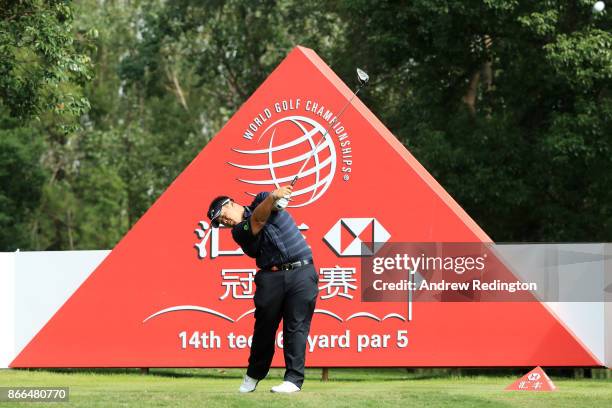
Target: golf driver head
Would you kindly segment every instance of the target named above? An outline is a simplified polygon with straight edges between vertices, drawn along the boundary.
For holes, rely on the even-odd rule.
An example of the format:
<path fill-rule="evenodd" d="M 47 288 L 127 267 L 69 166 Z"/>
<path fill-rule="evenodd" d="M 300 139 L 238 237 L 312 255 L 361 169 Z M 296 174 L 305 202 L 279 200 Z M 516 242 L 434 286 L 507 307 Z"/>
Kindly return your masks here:
<path fill-rule="evenodd" d="M 358 68 L 356 69 L 357 73 L 358 79 L 361 85 L 364 85 L 368 83 L 369 79 L 369 75 L 364 71 Z"/>

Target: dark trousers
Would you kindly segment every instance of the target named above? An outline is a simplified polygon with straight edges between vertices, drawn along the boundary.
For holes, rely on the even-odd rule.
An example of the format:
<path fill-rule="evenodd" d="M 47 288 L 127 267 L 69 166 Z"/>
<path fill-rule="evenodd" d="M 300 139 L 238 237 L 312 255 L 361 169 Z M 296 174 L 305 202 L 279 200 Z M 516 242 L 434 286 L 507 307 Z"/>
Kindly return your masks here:
<path fill-rule="evenodd" d="M 313 265 L 309 264 L 289 271 L 272 271 L 260 270 L 255 277 L 256 289 L 254 297 L 255 309 L 255 322 L 247 375 L 256 379 L 262 379 L 268 374 L 275 350 L 275 335 L 281 319 L 283 319 L 283 347 L 286 370 L 284 380 L 289 381 L 301 388 L 304 378 L 305 356 L 308 335 L 318 293 L 318 275 Z"/>

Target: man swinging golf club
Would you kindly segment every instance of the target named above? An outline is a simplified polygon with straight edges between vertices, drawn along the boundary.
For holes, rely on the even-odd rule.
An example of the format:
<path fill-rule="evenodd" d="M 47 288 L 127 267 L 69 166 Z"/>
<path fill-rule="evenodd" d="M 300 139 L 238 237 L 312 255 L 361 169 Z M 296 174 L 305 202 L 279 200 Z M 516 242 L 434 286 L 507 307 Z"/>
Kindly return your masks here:
<path fill-rule="evenodd" d="M 249 206 L 239 205 L 227 196 L 216 197 L 210 204 L 208 215 L 213 227 L 218 227 L 220 223 L 232 227 L 232 236 L 248 256 L 255 258 L 260 271 L 255 275 L 256 290 L 254 298 L 255 306 L 255 325 L 247 372 L 239 389 L 240 392 L 251 392 L 255 390 L 257 383 L 267 375 L 275 350 L 275 336 L 281 317 L 283 321 L 283 347 L 286 369 L 283 383 L 272 388 L 271 392 L 290 393 L 300 391 L 304 380 L 305 354 L 307 339 L 318 293 L 318 275 L 313 264 L 312 253 L 291 216 L 285 209 L 294 186 L 309 161 L 328 132 L 332 121 L 290 184 L 279 188 L 270 193 L 264 192 L 258 194 Z M 369 75 L 357 68 L 357 74 L 360 85 L 338 114 L 336 121 L 369 80 Z"/>
<path fill-rule="evenodd" d="M 282 317 L 283 320 L 283 349 L 286 369 L 283 382 L 279 385 L 272 387 L 271 392 L 290 393 L 300 391 L 304 380 L 305 354 L 307 339 L 318 293 L 318 276 L 313 264 L 312 253 L 290 214 L 275 207 L 275 203 L 282 198 L 289 197 L 293 190 L 292 186 L 285 186 L 272 191 L 259 193 L 250 205 L 242 206 L 226 196 L 217 197 L 211 202 L 208 212 L 208 216 L 214 228 L 221 224 L 231 227 L 233 238 L 248 256 L 255 258 L 259 270 L 255 276 L 256 291 L 254 296 L 255 310 L 255 324 L 247 372 L 239 389 L 240 392 L 251 392 L 255 390 L 257 383 L 267 375 L 274 355 L 276 331 Z"/>

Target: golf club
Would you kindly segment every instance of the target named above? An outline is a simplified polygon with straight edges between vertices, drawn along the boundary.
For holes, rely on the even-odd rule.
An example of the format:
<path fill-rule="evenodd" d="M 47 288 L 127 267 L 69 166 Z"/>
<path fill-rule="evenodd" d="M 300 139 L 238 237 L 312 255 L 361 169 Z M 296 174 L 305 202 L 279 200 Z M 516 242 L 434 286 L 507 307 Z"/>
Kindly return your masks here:
<path fill-rule="evenodd" d="M 332 125 L 338 121 L 341 116 L 359 92 L 369 81 L 369 75 L 364 71 L 358 68 L 356 70 L 359 83 L 358 87 L 351 97 L 340 111 L 338 115 L 330 122 L 322 137 L 311 152 L 304 162 L 302 166 L 289 185 L 294 186 L 305 168 L 310 159 L 314 156 L 319 146 L 325 139 Z M 275 203 L 275 207 L 277 210 L 281 210 L 287 207 L 289 201 L 289 197 L 279 198 Z"/>

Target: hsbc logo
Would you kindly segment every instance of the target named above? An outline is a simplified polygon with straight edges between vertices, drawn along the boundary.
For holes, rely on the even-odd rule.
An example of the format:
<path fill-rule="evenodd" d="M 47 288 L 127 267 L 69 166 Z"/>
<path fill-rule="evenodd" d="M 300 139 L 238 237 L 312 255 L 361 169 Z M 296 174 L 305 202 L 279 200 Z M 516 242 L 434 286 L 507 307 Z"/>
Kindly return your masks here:
<path fill-rule="evenodd" d="M 336 222 L 323 238 L 324 242 L 339 256 L 349 257 L 350 256 L 370 256 L 376 253 L 384 243 L 388 241 L 391 236 L 389 232 L 374 218 L 342 218 Z"/>

